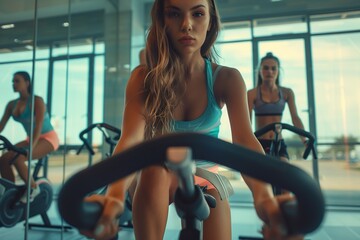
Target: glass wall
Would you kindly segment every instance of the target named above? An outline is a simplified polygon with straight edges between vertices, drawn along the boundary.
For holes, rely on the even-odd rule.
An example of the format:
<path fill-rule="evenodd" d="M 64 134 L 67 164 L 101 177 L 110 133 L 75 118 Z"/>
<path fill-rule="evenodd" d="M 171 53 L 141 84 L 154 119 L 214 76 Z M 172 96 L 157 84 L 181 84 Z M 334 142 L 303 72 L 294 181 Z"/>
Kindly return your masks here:
<path fill-rule="evenodd" d="M 328 205 L 359 206 L 360 187 L 357 183 L 360 177 L 359 167 L 360 163 L 359 145 L 360 131 L 359 125 L 360 101 L 356 93 L 359 86 L 358 80 L 360 76 L 359 68 L 360 60 L 357 53 L 359 49 L 360 19 L 359 12 L 341 13 L 309 16 L 294 16 L 264 19 L 254 19 L 251 24 L 247 22 L 225 23 L 223 32 L 217 45 L 221 64 L 237 68 L 242 73 L 248 89 L 252 88 L 256 82 L 257 65 L 259 61 L 267 52 L 271 52 L 281 60 L 281 85 L 293 89 L 298 112 L 304 124 L 305 129 L 317 137 L 318 160 L 314 162 L 311 157 L 306 162 L 302 158 L 302 145 L 297 136 L 285 131 L 284 136 L 287 140 L 290 162 L 302 168 L 318 179 L 326 196 Z M 233 185 L 237 188 L 236 195 L 232 200 L 237 202 L 239 194 L 242 201 L 252 200 L 242 194 L 246 187 L 239 175 L 227 171 L 225 168 L 223 173 L 232 179 Z M 230 130 L 225 108 L 221 128 L 221 137 L 227 140 L 231 139 Z M 292 124 L 290 112 L 286 109 L 282 119 L 284 123 Z"/>
<path fill-rule="evenodd" d="M 85 148 L 77 155 L 83 142 L 79 137 L 80 132 L 95 123 L 106 123 L 118 129 L 121 125 L 122 103 L 115 107 L 106 105 L 104 101 L 123 102 L 124 86 L 129 75 L 129 67 L 121 68 L 121 66 L 130 66 L 130 49 L 118 47 L 122 45 L 130 46 L 131 35 L 119 37 L 119 27 L 131 25 L 131 19 L 129 15 L 129 7 L 125 5 L 119 6 L 108 1 L 102 0 L 78 1 L 66 0 L 51 2 L 41 0 L 27 1 L 18 1 L 16 5 L 10 7 L 6 1 L 0 0 L 0 6 L 8 6 L 1 10 L 0 23 L 0 111 L 2 115 L 8 102 L 15 99 L 19 98 L 19 94 L 13 91 L 12 81 L 15 71 L 26 71 L 30 74 L 34 95 L 41 97 L 44 101 L 51 119 L 51 123 L 60 140 L 60 148 L 48 155 L 49 159 L 46 166 L 41 169 L 39 176 L 45 176 L 51 183 L 53 196 L 50 200 L 49 219 L 42 218 L 38 214 L 26 222 L 25 230 L 17 235 L 24 234 L 24 239 L 36 239 L 36 232 L 27 230 L 32 226 L 53 230 L 58 229 L 62 223 L 57 215 L 56 199 L 59 188 L 65 180 L 79 170 L 85 168 L 89 165 L 104 158 L 111 149 L 103 138 L 115 135 L 111 131 L 106 136 L 97 128 L 84 136 L 95 152 L 93 156 Z M 19 123 L 10 118 L 1 134 L 10 140 L 14 144 L 28 137 Z M 105 114 L 106 108 L 114 112 L 115 119 L 106 118 Z M 25 184 L 14 169 L 16 176 L 16 185 L 21 186 Z M 120 8 L 125 19 L 120 21 L 118 17 Z M 68 239 L 59 230 L 58 239 Z M 109 88 L 113 90 L 113 94 L 104 90 Z M 36 160 L 30 164 L 32 171 Z M 30 215 L 34 205 L 30 205 Z M 106 47 L 112 50 L 105 52 Z"/>
<path fill-rule="evenodd" d="M 316 103 L 316 110 L 317 116 L 316 123 L 318 131 L 318 148 L 322 171 L 322 187 L 328 190 L 328 194 L 335 200 L 334 204 L 343 204 L 344 199 L 348 204 L 358 205 L 360 186 L 357 184 L 360 177 L 360 124 L 360 99 L 358 95 L 360 71 L 358 67 L 360 63 L 358 55 L 360 47 L 360 32 L 356 33 L 333 34 L 314 36 L 312 39 L 314 70 L 314 79 Z M 342 196 L 348 196 L 346 199 Z"/>

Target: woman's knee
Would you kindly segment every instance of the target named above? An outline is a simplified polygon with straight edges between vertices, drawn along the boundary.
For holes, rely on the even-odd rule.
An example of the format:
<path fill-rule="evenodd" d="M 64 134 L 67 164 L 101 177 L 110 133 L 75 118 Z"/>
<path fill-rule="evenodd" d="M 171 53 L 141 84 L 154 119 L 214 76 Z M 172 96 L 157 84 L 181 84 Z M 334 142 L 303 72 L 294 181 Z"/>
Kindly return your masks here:
<path fill-rule="evenodd" d="M 10 166 L 12 164 L 12 160 L 14 160 L 15 156 L 16 156 L 14 152 L 10 151 L 8 152 L 7 152 L 3 155 L 0 157 L 0 162 L 1 166 Z"/>
<path fill-rule="evenodd" d="M 169 173 L 164 167 L 158 166 L 152 166 L 142 170 L 139 175 L 138 178 L 137 188 L 141 187 L 146 189 L 151 188 L 151 189 L 158 188 L 163 188 L 170 184 L 170 180 L 171 182 Z"/>
<path fill-rule="evenodd" d="M 219 215 L 219 214 L 223 217 L 225 217 L 225 219 L 230 218 L 230 207 L 228 199 L 221 200 L 220 196 L 216 189 L 211 189 L 207 192 L 216 199 L 216 207 L 213 209 L 211 209 L 211 214 L 214 215 Z M 218 217 L 220 216 L 215 216 Z M 212 217 L 214 217 L 213 215 Z"/>
<path fill-rule="evenodd" d="M 21 155 L 20 154 L 17 158 L 12 161 L 12 165 L 13 165 L 17 168 L 19 167 L 17 166 L 21 166 L 24 165 L 27 160 L 27 158 L 25 156 Z"/>
<path fill-rule="evenodd" d="M 150 198 L 155 195 L 158 200 L 158 195 L 164 196 L 169 195 L 171 200 L 171 196 L 174 191 L 176 184 L 174 183 L 175 179 L 173 175 L 165 168 L 161 166 L 153 166 L 142 170 L 138 177 L 136 187 L 136 192 L 141 191 L 142 195 L 146 195 Z"/>

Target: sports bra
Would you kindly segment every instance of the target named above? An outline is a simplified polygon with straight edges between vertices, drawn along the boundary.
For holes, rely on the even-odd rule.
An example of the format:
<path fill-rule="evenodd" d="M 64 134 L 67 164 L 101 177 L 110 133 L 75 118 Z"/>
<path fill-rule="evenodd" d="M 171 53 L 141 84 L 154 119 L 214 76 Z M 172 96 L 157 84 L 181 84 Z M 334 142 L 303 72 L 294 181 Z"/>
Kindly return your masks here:
<path fill-rule="evenodd" d="M 218 73 L 222 66 L 218 65 L 213 74 L 210 60 L 205 58 L 205 65 L 207 88 L 207 97 L 208 99 L 206 108 L 204 112 L 197 118 L 193 120 L 187 121 L 172 121 L 174 132 L 198 132 L 206 134 L 217 138 L 219 134 L 222 112 L 216 101 L 213 89 L 216 78 Z M 216 165 L 214 163 L 205 161 L 197 161 L 197 165 L 206 168 Z"/>
<path fill-rule="evenodd" d="M 265 102 L 262 100 L 261 91 L 260 87 L 257 87 L 257 93 L 254 105 L 254 111 L 256 116 L 282 116 L 285 106 L 286 101 L 283 95 L 281 88 L 279 86 L 279 100 L 276 102 Z"/>
<path fill-rule="evenodd" d="M 175 120 L 173 123 L 174 131 L 178 132 L 193 131 L 203 133 L 214 137 L 218 137 L 222 112 L 216 101 L 213 90 L 214 83 L 217 75 L 222 66 L 219 65 L 214 72 L 214 74 L 212 73 L 211 62 L 207 59 L 205 59 L 206 66 L 207 92 L 207 97 L 208 99 L 206 108 L 204 112 L 197 118 L 193 120 L 187 121 L 179 121 Z"/>
<path fill-rule="evenodd" d="M 31 128 L 30 129 L 31 114 L 30 101 L 27 101 L 26 106 L 24 110 L 19 116 L 15 116 L 12 114 L 13 119 L 18 122 L 22 124 L 26 132 L 27 136 L 30 136 Z M 48 112 L 45 112 L 42 126 L 41 133 L 42 134 L 49 132 L 53 130 L 53 126 L 51 125 L 50 118 Z M 13 106 L 12 113 L 13 113 L 15 107 L 19 99 L 16 99 Z M 34 128 L 35 126 L 35 120 L 34 122 Z"/>

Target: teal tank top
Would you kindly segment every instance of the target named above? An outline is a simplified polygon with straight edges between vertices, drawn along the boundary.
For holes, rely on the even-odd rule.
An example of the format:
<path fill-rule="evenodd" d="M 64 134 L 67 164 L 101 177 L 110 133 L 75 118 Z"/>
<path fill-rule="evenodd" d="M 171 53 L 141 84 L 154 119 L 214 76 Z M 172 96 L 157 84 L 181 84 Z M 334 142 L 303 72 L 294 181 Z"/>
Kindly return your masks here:
<path fill-rule="evenodd" d="M 206 108 L 202 115 L 197 118 L 193 120 L 187 121 L 173 121 L 174 132 L 197 132 L 209 135 L 217 138 L 219 134 L 222 112 L 216 101 L 213 89 L 216 78 L 218 73 L 222 66 L 219 65 L 213 73 L 212 71 L 211 62 L 207 59 L 205 59 L 205 65 L 207 88 L 207 96 L 208 100 Z M 197 166 L 205 168 L 211 167 L 216 164 L 212 162 L 202 161 L 197 161 Z"/>
<path fill-rule="evenodd" d="M 31 127 L 30 129 L 31 114 L 30 101 L 28 101 L 24 110 L 19 116 L 16 116 L 12 115 L 13 119 L 18 122 L 21 123 L 24 128 L 26 132 L 27 136 L 30 136 Z M 44 117 L 41 133 L 42 134 L 49 132 L 53 130 L 53 126 L 51 124 L 49 115 L 47 111 L 46 110 Z M 14 109 L 19 99 L 17 99 L 14 104 L 13 107 Z M 34 122 L 34 128 L 35 126 L 35 120 Z"/>

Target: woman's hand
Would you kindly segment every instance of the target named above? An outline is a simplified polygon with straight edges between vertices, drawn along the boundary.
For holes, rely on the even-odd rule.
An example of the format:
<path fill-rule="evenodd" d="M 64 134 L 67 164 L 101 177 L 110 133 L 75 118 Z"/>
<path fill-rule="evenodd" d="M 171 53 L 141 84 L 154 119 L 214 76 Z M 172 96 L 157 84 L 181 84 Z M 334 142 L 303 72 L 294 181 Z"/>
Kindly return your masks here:
<path fill-rule="evenodd" d="M 85 201 L 92 202 L 96 202 L 102 205 L 103 209 L 102 214 L 94 230 L 80 230 L 80 233 L 90 238 L 98 240 L 108 240 L 112 238 L 116 235 L 119 230 L 119 223 L 118 219 L 124 209 L 124 203 L 120 200 L 116 198 L 108 196 L 98 195 L 93 195 L 86 198 Z"/>
<path fill-rule="evenodd" d="M 305 238 L 301 235 L 288 235 L 285 222 L 281 212 L 280 205 L 288 201 L 293 200 L 293 197 L 289 194 L 284 194 L 272 198 L 264 199 L 255 203 L 255 208 L 258 215 L 264 222 L 261 232 L 265 240 L 302 240 Z"/>

